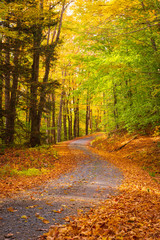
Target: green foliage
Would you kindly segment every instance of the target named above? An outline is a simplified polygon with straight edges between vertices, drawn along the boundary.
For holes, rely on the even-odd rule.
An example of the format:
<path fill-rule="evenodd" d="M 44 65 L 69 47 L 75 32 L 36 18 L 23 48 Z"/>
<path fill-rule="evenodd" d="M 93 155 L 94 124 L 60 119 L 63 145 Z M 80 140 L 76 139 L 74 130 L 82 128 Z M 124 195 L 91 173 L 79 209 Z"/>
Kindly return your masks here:
<path fill-rule="evenodd" d="M 3 144 L 0 144 L 0 155 L 3 155 L 5 152 L 5 148 L 6 148 L 5 144 L 1 143 Z"/>
<path fill-rule="evenodd" d="M 102 129 L 105 125 L 106 130 L 110 131 L 116 128 L 125 128 L 129 131 L 141 130 L 156 126 L 160 119 L 159 73 L 160 63 L 159 45 L 160 41 L 159 34 L 159 29 L 156 23 L 159 15 L 157 5 L 148 0 L 146 1 L 144 7 L 139 0 L 134 3 L 126 2 L 122 0 L 120 4 L 118 1 L 112 1 L 111 5 L 102 10 L 100 6 L 96 5 L 98 10 L 89 8 L 83 9 L 83 15 L 80 15 L 82 28 L 81 35 L 77 40 L 81 49 L 79 56 L 79 61 L 81 61 L 84 70 L 78 73 L 84 77 L 86 81 L 81 82 L 81 92 L 88 88 L 93 99 L 93 105 L 95 105 L 96 100 L 100 103 L 100 96 L 102 100 L 102 92 L 104 95 L 103 102 L 99 106 L 101 113 L 101 121 L 98 126 Z M 89 14 L 91 15 L 92 22 L 83 19 Z M 101 18 L 94 22 L 94 18 L 98 17 L 99 12 L 103 13 Z M 102 20 L 106 12 L 108 18 L 104 20 L 104 25 Z M 144 28 L 139 26 L 139 22 L 144 23 Z M 123 19 L 121 16 L 123 11 Z M 106 114 L 103 116 L 103 111 Z M 154 26 L 151 25 L 155 22 Z M 83 39 L 85 39 L 83 44 Z"/>
<path fill-rule="evenodd" d="M 62 105 L 61 140 L 66 140 L 69 134 L 69 121 L 71 121 L 72 138 L 74 134 L 75 109 L 78 101 L 79 130 L 81 136 L 85 134 L 87 110 L 88 106 L 88 133 L 103 130 L 108 132 L 120 128 L 130 131 L 138 130 L 144 132 L 149 127 L 153 129 L 160 124 L 160 86 L 159 82 L 160 66 L 159 12 L 159 1 L 120 0 L 102 1 L 77 1 L 70 7 L 73 11 L 70 16 L 65 15 L 63 33 L 63 42 L 57 46 L 54 36 L 56 26 L 58 30 L 59 12 L 63 1 L 54 2 L 58 7 L 49 6 L 49 1 L 43 1 L 43 12 L 38 1 L 22 1 L 1 1 L 0 6 L 0 15 L 1 45 L 0 58 L 2 65 L 2 91 L 0 88 L 0 96 L 2 96 L 3 120 L 6 120 L 6 113 L 9 113 L 10 109 L 5 109 L 5 86 L 6 72 L 10 75 L 9 96 L 16 93 L 14 124 L 14 143 L 19 144 L 30 143 L 30 133 L 32 133 L 34 147 L 34 138 L 37 133 L 37 144 L 49 143 L 53 141 L 53 132 L 57 133 L 58 126 L 57 121 L 60 112 L 61 90 L 63 94 Z M 18 78 L 17 89 L 12 89 L 14 77 L 15 67 Z M 39 118 L 41 124 L 35 124 L 37 130 L 33 133 L 32 121 Z M 8 66 L 5 65 L 7 52 L 9 55 Z M 33 65 L 37 67 L 37 74 L 33 69 Z M 44 79 L 47 75 L 46 66 L 48 66 L 48 77 Z M 34 107 L 35 118 L 32 118 Z M 36 65 L 33 59 L 38 59 Z M 17 66 L 14 61 L 18 58 Z M 66 114 L 66 120 L 62 118 Z M 56 122 L 53 124 L 53 117 Z M 157 135 L 159 130 L 155 130 Z M 66 124 L 66 133 L 64 129 Z"/>
<path fill-rule="evenodd" d="M 155 172 L 149 172 L 149 174 L 151 177 L 155 177 L 156 176 Z"/>

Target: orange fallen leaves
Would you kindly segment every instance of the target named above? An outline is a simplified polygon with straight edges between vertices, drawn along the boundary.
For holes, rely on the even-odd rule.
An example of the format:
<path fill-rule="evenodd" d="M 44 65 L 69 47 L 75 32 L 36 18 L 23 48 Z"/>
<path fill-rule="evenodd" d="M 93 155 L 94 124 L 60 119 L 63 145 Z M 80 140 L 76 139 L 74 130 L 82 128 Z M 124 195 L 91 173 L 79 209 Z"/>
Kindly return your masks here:
<path fill-rule="evenodd" d="M 159 220 L 160 214 L 159 207 L 157 203 L 158 198 L 153 195 L 152 197 L 149 193 L 141 194 L 136 192 L 130 195 L 128 192 L 124 192 L 124 193 L 115 199 L 107 201 L 102 205 L 86 214 L 78 217 L 71 221 L 68 225 L 59 227 L 52 226 L 50 230 L 46 237 L 47 240 L 60 239 L 85 239 L 92 239 L 127 239 L 125 240 L 134 239 L 159 239 L 160 229 L 160 224 Z M 69 221 L 69 219 L 66 220 Z"/>
<path fill-rule="evenodd" d="M 122 239 L 127 240 L 147 240 L 160 239 L 160 187 L 158 183 L 154 181 L 152 177 L 145 171 L 142 168 L 144 161 L 147 166 L 147 161 L 152 163 L 152 167 L 158 164 L 152 162 L 156 155 L 157 158 L 159 153 L 155 153 L 152 148 L 153 153 L 148 155 L 151 157 L 149 159 L 147 154 L 136 155 L 135 153 L 140 152 L 142 148 L 148 148 L 149 153 L 151 153 L 150 145 L 154 140 L 144 138 L 139 140 L 139 138 L 135 141 L 130 143 L 129 145 L 117 152 L 107 152 L 107 148 L 108 146 L 114 149 L 118 144 L 122 145 L 118 138 L 111 147 L 104 141 L 99 140 L 99 144 L 98 149 L 92 149 L 93 151 L 102 156 L 120 168 L 123 172 L 125 178 L 120 188 L 121 194 L 106 201 L 101 205 L 85 214 L 82 214 L 77 217 L 71 219 L 66 217 L 68 224 L 63 226 L 51 226 L 49 232 L 42 237 L 42 239 L 53 240 L 71 240 L 75 239 L 80 240 L 109 240 L 113 239 L 118 240 Z M 120 140 L 124 142 L 124 139 Z"/>
<path fill-rule="evenodd" d="M 65 210 L 62 208 L 58 210 L 51 210 L 55 213 L 60 213 Z"/>
<path fill-rule="evenodd" d="M 10 212 L 14 212 L 18 211 L 12 208 L 14 207 L 10 207 L 6 209 Z"/>
<path fill-rule="evenodd" d="M 48 220 L 44 219 L 43 218 L 43 223 L 48 224 L 50 223 Z"/>
<path fill-rule="evenodd" d="M 76 166 L 78 159 L 76 161 L 70 150 L 67 146 L 67 143 L 62 143 L 61 145 L 53 146 L 53 150 L 47 149 L 44 151 L 40 151 L 36 149 L 26 150 L 7 149 L 4 155 L 0 155 L 0 169 L 7 165 L 8 167 L 4 169 L 7 171 L 5 176 L 1 175 L 0 188 L 0 197 L 12 197 L 14 193 L 27 189 L 35 187 L 51 179 L 57 178 L 60 174 L 65 173 L 72 169 Z M 43 170 L 40 175 L 29 176 L 17 175 L 12 175 L 10 170 L 15 168 L 20 170 L 24 168 L 37 167 Z M 55 156 L 54 152 L 58 152 L 59 153 Z M 47 175 L 46 173 L 47 170 Z"/>

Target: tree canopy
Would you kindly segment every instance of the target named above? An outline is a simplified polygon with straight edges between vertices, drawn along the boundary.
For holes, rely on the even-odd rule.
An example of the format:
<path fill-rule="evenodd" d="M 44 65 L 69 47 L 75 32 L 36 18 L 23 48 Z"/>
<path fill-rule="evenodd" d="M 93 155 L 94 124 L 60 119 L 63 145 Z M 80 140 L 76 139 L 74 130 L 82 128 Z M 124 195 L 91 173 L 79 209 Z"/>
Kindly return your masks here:
<path fill-rule="evenodd" d="M 129 131 L 140 131 L 145 133 L 159 127 L 160 113 L 160 87 L 159 83 L 160 65 L 160 54 L 159 50 L 160 42 L 160 2 L 156 0 L 112 0 L 108 1 L 102 0 L 95 1 L 91 0 L 45 0 L 27 1 L 17 0 L 13 1 L 1 1 L 0 7 L 0 132 L 1 144 L 26 143 L 32 146 L 38 145 L 44 142 L 50 143 L 64 140 L 98 131 L 110 132 L 120 128 Z"/>

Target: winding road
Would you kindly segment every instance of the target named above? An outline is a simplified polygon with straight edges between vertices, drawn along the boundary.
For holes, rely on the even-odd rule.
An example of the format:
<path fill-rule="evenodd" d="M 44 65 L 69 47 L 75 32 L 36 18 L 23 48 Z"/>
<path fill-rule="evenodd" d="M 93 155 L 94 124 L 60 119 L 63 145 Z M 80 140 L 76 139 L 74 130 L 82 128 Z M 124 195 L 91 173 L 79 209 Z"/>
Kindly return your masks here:
<path fill-rule="evenodd" d="M 53 180 L 38 188 L 25 191 L 18 195 L 13 199 L 4 199 L 0 201 L 0 216 L 2 220 L 0 222 L 1 225 L 0 230 L 0 240 L 14 239 L 17 240 L 36 240 L 41 235 L 48 230 L 50 225 L 59 224 L 65 224 L 65 216 L 71 216 L 76 215 L 78 210 L 85 212 L 97 204 L 106 199 L 111 195 L 118 194 L 118 187 L 121 183 L 123 176 L 119 170 L 108 162 L 104 160 L 99 156 L 90 151 L 87 145 L 92 140 L 92 136 L 87 138 L 72 141 L 69 146 L 72 151 L 81 150 L 84 156 L 78 164 L 77 168 L 71 172 L 61 176 L 59 179 Z"/>

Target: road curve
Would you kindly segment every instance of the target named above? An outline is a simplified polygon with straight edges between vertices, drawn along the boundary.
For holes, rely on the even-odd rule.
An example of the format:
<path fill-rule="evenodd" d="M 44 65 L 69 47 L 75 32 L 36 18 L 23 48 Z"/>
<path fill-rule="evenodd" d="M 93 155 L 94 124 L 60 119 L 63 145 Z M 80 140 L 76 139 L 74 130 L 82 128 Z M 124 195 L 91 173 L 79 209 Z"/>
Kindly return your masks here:
<path fill-rule="evenodd" d="M 91 152 L 87 146 L 87 144 L 92 140 L 92 136 L 87 138 L 72 141 L 69 146 L 72 151 L 79 150 L 83 152 L 83 157 L 75 170 L 60 177 L 59 179 L 51 181 L 45 185 L 41 186 L 37 189 L 31 189 L 22 193 L 13 199 L 7 199 L 0 202 L 0 215 L 1 221 L 0 236 L 0 240 L 14 239 L 19 240 L 36 240 L 43 232 L 48 231 L 49 225 L 62 224 L 66 221 L 63 219 L 67 216 L 76 215 L 78 210 L 88 211 L 91 207 L 103 200 L 107 199 L 110 195 L 114 195 L 118 193 L 118 187 L 121 183 L 123 176 L 119 169 L 118 169 L 106 161 L 96 154 Z M 8 211 L 8 209 L 14 209 L 14 211 Z"/>

